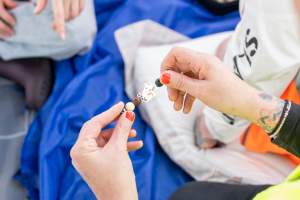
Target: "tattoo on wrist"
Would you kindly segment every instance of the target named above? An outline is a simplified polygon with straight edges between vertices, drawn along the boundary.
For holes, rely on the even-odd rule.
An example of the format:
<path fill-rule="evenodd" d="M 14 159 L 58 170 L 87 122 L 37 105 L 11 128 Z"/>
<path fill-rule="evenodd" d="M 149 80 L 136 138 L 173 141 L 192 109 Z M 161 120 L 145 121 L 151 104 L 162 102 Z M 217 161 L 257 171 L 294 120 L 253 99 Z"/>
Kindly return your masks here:
<path fill-rule="evenodd" d="M 282 114 L 285 103 L 284 101 L 278 98 L 265 93 L 260 93 L 259 96 L 262 100 L 266 102 L 269 106 L 266 107 L 259 110 L 259 117 L 257 121 L 257 124 L 263 128 L 267 133 L 271 133 L 275 128 L 279 121 Z"/>

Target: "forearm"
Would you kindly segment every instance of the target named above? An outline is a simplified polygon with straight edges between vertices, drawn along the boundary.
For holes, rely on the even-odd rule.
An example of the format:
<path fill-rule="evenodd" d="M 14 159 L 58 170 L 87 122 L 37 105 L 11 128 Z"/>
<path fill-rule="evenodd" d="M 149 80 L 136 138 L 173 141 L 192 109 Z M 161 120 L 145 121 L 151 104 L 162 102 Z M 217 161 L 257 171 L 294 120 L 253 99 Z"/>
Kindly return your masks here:
<path fill-rule="evenodd" d="M 120 183 L 121 184 L 117 184 L 114 182 L 106 181 L 98 175 L 95 174 L 95 177 L 93 177 L 83 176 L 84 180 L 85 179 L 89 186 L 92 190 L 97 198 L 97 199 L 106 200 L 129 200 L 127 199 L 134 200 L 138 200 L 138 194 L 136 186 L 135 180 L 129 177 L 124 177 L 124 179 L 129 179 L 128 184 L 124 184 Z M 113 178 L 109 178 L 108 180 L 112 179 Z M 109 174 L 106 176 L 110 176 Z M 98 178 L 94 178 L 96 177 L 100 177 Z M 121 176 L 120 174 L 119 177 Z"/>
<path fill-rule="evenodd" d="M 97 193 L 96 189 L 94 190 L 93 190 L 96 197 L 101 200 L 133 200 L 138 200 L 138 196 L 136 191 L 131 191 L 133 192 L 128 191 L 118 192 L 112 191 L 100 192 L 98 191 Z"/>
<path fill-rule="evenodd" d="M 272 135 L 274 132 L 279 131 L 281 125 L 279 124 L 280 120 L 283 120 L 282 114 L 285 106 L 285 101 L 279 98 L 275 97 L 263 92 L 257 92 L 256 97 L 256 101 L 254 101 L 256 104 L 257 108 L 254 113 L 252 121 L 258 125 L 265 130 L 268 134 Z"/>
<path fill-rule="evenodd" d="M 285 101 L 261 91 L 256 89 L 232 74 L 225 74 L 224 77 L 228 79 L 224 81 L 224 84 L 220 86 L 223 98 L 221 102 L 218 110 L 228 114 L 236 116 L 240 118 L 245 119 L 263 128 L 266 132 L 271 133 L 277 125 L 284 107 Z M 214 107 L 217 108 L 217 106 Z"/>
<path fill-rule="evenodd" d="M 257 94 L 253 98 L 253 105 L 257 104 L 255 109 L 253 109 L 253 114 L 249 117 L 252 122 L 255 123 L 262 128 L 268 133 L 271 138 L 273 143 L 285 149 L 296 156 L 300 157 L 300 106 L 273 96 L 267 94 L 262 92 L 257 91 Z"/>
<path fill-rule="evenodd" d="M 106 183 L 105 187 L 104 188 L 102 184 L 99 185 L 96 180 L 96 182 L 91 180 L 88 180 L 87 182 L 90 188 L 91 188 L 97 199 L 106 200 L 129 200 L 127 199 L 134 200 L 138 200 L 138 194 L 136 188 L 137 187 L 123 186 L 121 185 L 117 186 L 114 184 Z"/>

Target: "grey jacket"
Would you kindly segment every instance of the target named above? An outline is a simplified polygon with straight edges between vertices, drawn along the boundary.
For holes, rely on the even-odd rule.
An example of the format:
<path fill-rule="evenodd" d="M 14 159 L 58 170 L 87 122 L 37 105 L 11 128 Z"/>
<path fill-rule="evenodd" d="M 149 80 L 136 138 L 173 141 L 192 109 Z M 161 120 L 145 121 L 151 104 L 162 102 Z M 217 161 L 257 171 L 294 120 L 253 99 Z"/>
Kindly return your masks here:
<path fill-rule="evenodd" d="M 7 60 L 19 58 L 38 57 L 45 57 L 57 60 L 65 59 L 74 55 L 83 53 L 91 47 L 96 33 L 96 22 L 94 10 L 93 0 L 86 0 L 84 11 L 83 11 L 80 16 L 71 21 L 66 24 L 66 40 L 62 40 L 57 33 L 52 30 L 52 18 L 51 1 L 49 1 L 47 8 L 38 16 L 34 15 L 34 2 L 18 2 L 19 6 L 11 11 L 17 21 L 17 23 L 14 29 L 16 33 L 13 37 L 4 40 L 0 40 L 0 58 Z"/>

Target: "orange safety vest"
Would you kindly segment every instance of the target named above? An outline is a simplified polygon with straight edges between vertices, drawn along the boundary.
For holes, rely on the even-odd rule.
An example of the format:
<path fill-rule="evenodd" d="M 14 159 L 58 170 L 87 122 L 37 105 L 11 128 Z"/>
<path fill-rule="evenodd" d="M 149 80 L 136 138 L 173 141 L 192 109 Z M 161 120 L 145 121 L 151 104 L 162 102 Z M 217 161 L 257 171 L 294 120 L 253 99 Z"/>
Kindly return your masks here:
<path fill-rule="evenodd" d="M 248 128 L 243 134 L 240 139 L 242 145 L 244 145 L 248 150 L 260 153 L 273 153 L 278 154 L 287 158 L 297 165 L 300 164 L 300 158 L 299 158 L 283 149 L 272 143 L 270 138 L 266 132 L 261 128 L 255 124 L 251 124 Z M 297 89 L 295 81 L 292 81 L 288 87 L 285 91 L 281 96 L 281 99 L 292 101 L 293 103 L 300 104 L 300 96 Z"/>

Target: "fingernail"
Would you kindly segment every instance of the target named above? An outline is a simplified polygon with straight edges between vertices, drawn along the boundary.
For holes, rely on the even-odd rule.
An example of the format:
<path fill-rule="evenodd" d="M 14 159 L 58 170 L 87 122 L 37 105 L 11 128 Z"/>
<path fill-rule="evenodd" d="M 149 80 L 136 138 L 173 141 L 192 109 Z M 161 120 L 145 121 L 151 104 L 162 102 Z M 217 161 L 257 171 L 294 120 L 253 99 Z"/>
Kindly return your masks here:
<path fill-rule="evenodd" d="M 139 147 L 142 148 L 144 144 L 143 141 L 139 141 Z"/>
<path fill-rule="evenodd" d="M 191 109 L 184 108 L 183 111 L 184 114 L 189 114 L 190 110 Z"/>
<path fill-rule="evenodd" d="M 127 111 L 125 115 L 126 118 L 132 122 L 133 122 L 135 118 L 135 114 L 133 112 L 129 111 Z"/>
<path fill-rule="evenodd" d="M 171 79 L 170 74 L 168 73 L 163 73 L 161 76 L 161 82 L 164 84 L 169 84 Z"/>
<path fill-rule="evenodd" d="M 66 36 L 64 32 L 61 33 L 61 37 L 64 41 L 66 38 Z"/>
<path fill-rule="evenodd" d="M 137 133 L 135 130 L 131 130 L 130 134 L 132 137 L 136 137 Z"/>

